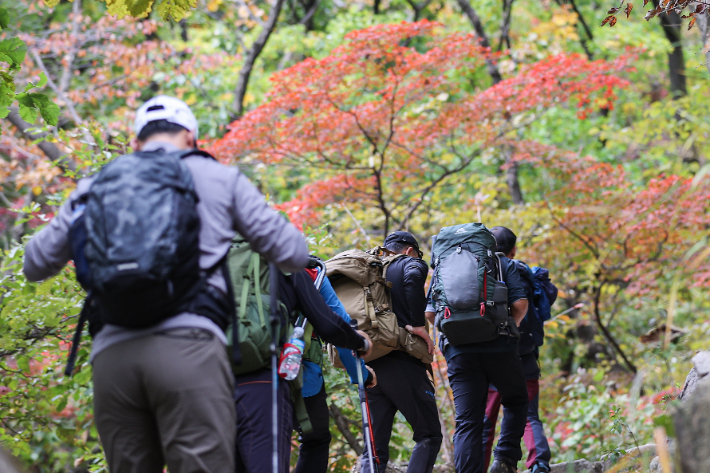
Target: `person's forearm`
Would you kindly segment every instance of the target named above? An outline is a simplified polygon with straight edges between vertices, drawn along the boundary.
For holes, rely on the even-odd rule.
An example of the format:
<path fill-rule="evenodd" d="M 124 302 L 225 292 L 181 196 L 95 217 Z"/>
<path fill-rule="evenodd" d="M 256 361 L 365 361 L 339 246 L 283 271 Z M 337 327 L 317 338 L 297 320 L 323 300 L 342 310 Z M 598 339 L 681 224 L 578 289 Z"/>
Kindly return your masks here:
<path fill-rule="evenodd" d="M 32 237 L 25 247 L 25 254 L 23 266 L 23 272 L 29 281 L 39 281 L 55 275 L 65 266 L 71 257 L 68 234 L 71 223 L 71 214 L 70 201 L 66 201 L 49 224 Z"/>
<path fill-rule="evenodd" d="M 518 327 L 524 318 L 527 313 L 528 307 L 528 303 L 527 299 L 520 299 L 512 304 L 510 309 L 511 315 L 515 322 Z"/>
<path fill-rule="evenodd" d="M 425 312 L 425 316 L 431 325 L 434 325 L 435 323 L 435 316 L 436 316 L 435 312 L 430 311 L 426 311 L 428 312 Z"/>

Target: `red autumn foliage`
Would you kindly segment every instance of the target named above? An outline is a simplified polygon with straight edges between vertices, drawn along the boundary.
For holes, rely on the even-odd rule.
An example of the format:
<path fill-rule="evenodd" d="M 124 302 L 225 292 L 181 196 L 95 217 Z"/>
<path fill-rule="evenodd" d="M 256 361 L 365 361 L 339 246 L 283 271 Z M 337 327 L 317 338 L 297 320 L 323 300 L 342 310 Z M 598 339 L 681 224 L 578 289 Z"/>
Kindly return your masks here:
<path fill-rule="evenodd" d="M 436 186 L 443 184 L 451 176 L 466 169 L 483 151 L 507 144 L 503 137 L 507 132 L 526 124 L 526 119 L 550 106 L 571 102 L 579 108 L 579 115 L 582 119 L 593 109 L 612 107 L 615 89 L 627 83 L 612 73 L 626 67 L 627 57 L 611 61 L 589 61 L 578 55 L 558 55 L 524 68 L 519 74 L 488 88 L 479 88 L 483 64 L 493 56 L 472 35 L 459 33 L 443 34 L 437 24 L 425 21 L 375 26 L 348 34 L 348 42 L 323 59 L 308 59 L 273 76 L 273 88 L 266 103 L 232 124 L 229 132 L 213 146 L 213 151 L 226 161 L 248 158 L 271 164 L 285 163 L 311 167 L 323 181 L 314 188 L 303 189 L 296 200 L 284 208 L 310 209 L 306 214 L 291 213 L 292 218 L 318 218 L 313 210 L 327 203 L 353 201 L 380 212 L 385 230 L 392 224 L 402 227 Z M 351 183 L 359 183 L 357 191 L 341 186 L 346 175 Z M 360 185 L 366 182 L 369 190 Z"/>
<path fill-rule="evenodd" d="M 559 278 L 571 287 L 583 283 L 594 285 L 598 291 L 603 285 L 622 287 L 631 295 L 637 297 L 665 293 L 658 286 L 669 283 L 669 275 L 683 267 L 685 259 L 710 226 L 710 179 L 701 176 L 695 179 L 661 175 L 643 185 L 633 182 L 622 166 L 599 162 L 589 157 L 583 158 L 539 145 L 536 150 L 537 159 L 528 154 L 518 155 L 516 159 L 528 161 L 545 168 L 556 177 L 558 188 L 546 196 L 546 205 L 557 227 L 533 250 L 536 255 L 550 255 L 547 265 L 566 276 Z M 689 276 L 690 287 L 710 287 L 710 262 L 701 263 Z M 574 267 L 590 265 L 595 275 L 592 283 Z M 565 255 L 564 261 L 573 267 L 555 267 L 562 259 L 553 256 L 561 253 Z M 577 282 L 575 275 L 585 277 Z"/>

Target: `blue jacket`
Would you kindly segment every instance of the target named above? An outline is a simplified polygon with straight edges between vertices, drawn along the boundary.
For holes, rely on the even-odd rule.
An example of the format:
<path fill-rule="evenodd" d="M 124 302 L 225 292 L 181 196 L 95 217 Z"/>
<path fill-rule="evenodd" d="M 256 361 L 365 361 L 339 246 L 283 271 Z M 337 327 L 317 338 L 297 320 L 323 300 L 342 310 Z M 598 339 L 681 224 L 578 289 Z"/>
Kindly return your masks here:
<path fill-rule="evenodd" d="M 303 397 L 309 397 L 318 394 L 322 388 L 324 383 L 321 366 L 311 362 L 304 360 L 303 364 L 304 376 L 304 384 L 302 390 Z M 320 289 L 320 293 L 329 307 L 339 316 L 349 323 L 351 320 L 344 307 L 338 298 L 328 279 L 329 278 L 325 278 Z M 337 348 L 340 359 L 349 375 L 353 384 L 357 384 L 356 358 L 352 355 L 352 351 L 348 349 Z M 366 370 L 364 361 L 361 360 L 361 367 L 363 380 L 367 379 L 369 372 Z"/>

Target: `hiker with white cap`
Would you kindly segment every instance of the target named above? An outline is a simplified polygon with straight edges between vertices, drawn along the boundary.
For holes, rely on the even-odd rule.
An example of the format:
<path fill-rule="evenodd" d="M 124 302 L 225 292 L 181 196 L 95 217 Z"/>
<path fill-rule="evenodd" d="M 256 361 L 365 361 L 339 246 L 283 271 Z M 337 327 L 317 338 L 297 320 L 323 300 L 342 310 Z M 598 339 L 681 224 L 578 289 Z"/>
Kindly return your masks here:
<path fill-rule="evenodd" d="M 96 424 L 111 473 L 162 473 L 166 464 L 171 473 L 190 472 L 223 473 L 235 471 L 235 431 L 234 382 L 224 332 L 234 314 L 234 300 L 223 261 L 237 232 L 256 250 L 286 273 L 302 270 L 309 260 L 304 235 L 268 206 L 261 194 L 236 167 L 226 167 L 196 148 L 198 122 L 184 101 L 161 95 L 146 102 L 137 112 L 133 153 L 116 158 L 94 176 L 79 181 L 76 189 L 49 224 L 28 241 L 23 269 L 28 280 L 37 281 L 56 275 L 72 258 L 78 279 L 88 292 L 66 374 L 71 374 L 83 323 L 87 319 L 94 344 L 89 358 L 93 366 L 94 411 Z"/>

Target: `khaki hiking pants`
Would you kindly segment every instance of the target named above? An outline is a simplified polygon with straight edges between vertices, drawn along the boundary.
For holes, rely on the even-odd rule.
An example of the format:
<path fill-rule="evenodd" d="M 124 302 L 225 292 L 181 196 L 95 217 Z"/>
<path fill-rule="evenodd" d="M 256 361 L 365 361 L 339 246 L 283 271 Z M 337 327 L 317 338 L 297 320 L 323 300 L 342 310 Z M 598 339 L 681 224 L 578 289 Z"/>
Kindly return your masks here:
<path fill-rule="evenodd" d="M 200 329 L 180 328 L 116 344 L 102 351 L 94 360 L 93 367 L 95 421 L 108 463 L 110 473 L 162 473 L 166 463 L 170 473 L 233 473 L 235 468 L 235 442 L 236 418 L 233 394 L 235 385 L 225 346 L 211 333 Z"/>

